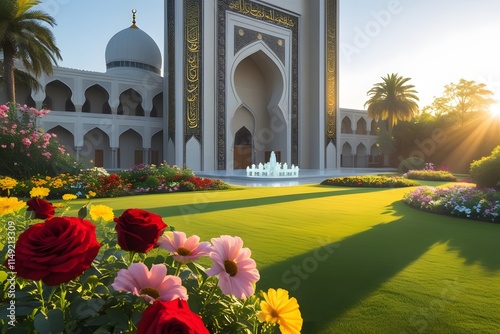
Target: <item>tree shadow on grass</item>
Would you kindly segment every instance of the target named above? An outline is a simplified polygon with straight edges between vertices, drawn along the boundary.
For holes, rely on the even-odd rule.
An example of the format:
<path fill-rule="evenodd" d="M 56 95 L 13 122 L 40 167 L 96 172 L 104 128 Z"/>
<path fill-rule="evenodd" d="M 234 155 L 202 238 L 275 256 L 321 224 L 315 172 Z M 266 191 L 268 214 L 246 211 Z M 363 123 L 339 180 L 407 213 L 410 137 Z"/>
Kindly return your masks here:
<path fill-rule="evenodd" d="M 500 226 L 491 224 L 435 215 L 409 208 L 404 203 L 397 201 L 388 206 L 388 212 L 396 216 L 392 222 L 376 225 L 370 229 L 346 238 L 336 243 L 327 244 L 312 251 L 262 269 L 258 289 L 266 290 L 270 287 L 281 287 L 289 290 L 291 295 L 298 299 L 304 320 L 304 333 L 316 333 L 322 325 L 331 322 L 362 301 L 386 282 L 419 258 L 437 243 L 446 243 L 450 250 L 457 252 L 459 256 L 464 258 L 466 265 L 479 264 L 486 270 L 494 272 L 500 270 L 500 263 L 496 254 L 500 254 L 500 245 L 497 236 L 500 231 Z M 332 240 L 335 234 L 335 225 L 329 232 Z"/>
<path fill-rule="evenodd" d="M 379 191 L 381 189 L 373 188 L 351 188 L 353 189 L 304 193 L 300 193 L 285 195 L 254 198 L 222 201 L 216 202 L 210 201 L 210 197 L 202 197 L 208 193 L 193 193 L 193 204 L 163 206 L 147 209 L 164 217 L 171 217 L 227 210 L 252 207 L 257 206 L 278 204 L 282 203 L 335 196 L 339 196 L 352 194 L 356 194 Z"/>

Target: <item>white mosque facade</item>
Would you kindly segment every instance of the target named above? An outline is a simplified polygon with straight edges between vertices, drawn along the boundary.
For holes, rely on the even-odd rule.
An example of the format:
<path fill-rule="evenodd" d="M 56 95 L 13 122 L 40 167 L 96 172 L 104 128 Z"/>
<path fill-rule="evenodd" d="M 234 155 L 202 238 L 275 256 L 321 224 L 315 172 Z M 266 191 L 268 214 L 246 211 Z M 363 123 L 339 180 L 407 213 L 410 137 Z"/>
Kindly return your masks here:
<path fill-rule="evenodd" d="M 158 164 L 164 162 L 198 171 L 242 169 L 251 164 L 267 161 L 271 150 L 275 152 L 279 161 L 297 165 L 304 169 L 322 169 L 378 166 L 381 161 L 376 142 L 376 122 L 369 118 L 366 111 L 338 108 L 338 4 L 336 0 L 251 1 L 247 0 L 188 0 L 182 1 L 166 0 L 165 5 L 165 49 L 163 54 L 150 36 L 139 28 L 140 20 L 114 35 L 108 43 L 104 57 L 107 69 L 105 73 L 57 67 L 51 75 L 43 75 L 39 80 L 44 89 L 34 93 L 21 85 L 16 87 L 16 102 L 40 108 L 48 108 L 52 112 L 39 123 L 45 131 L 56 133 L 60 142 L 88 166 L 99 166 L 108 169 L 125 169 L 140 164 Z"/>

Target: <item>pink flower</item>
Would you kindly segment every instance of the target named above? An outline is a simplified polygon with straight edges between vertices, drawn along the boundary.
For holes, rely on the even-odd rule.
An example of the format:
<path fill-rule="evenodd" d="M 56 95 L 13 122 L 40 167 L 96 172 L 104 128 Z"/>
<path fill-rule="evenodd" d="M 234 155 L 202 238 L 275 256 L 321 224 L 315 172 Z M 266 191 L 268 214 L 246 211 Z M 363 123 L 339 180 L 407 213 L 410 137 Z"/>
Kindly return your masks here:
<path fill-rule="evenodd" d="M 199 236 L 194 235 L 187 238 L 185 232 L 167 231 L 160 238 L 157 243 L 158 246 L 167 250 L 172 253 L 175 260 L 184 264 L 197 260 L 199 257 L 209 255 L 211 250 L 211 246 L 209 242 L 199 242 Z"/>
<path fill-rule="evenodd" d="M 163 264 L 153 264 L 150 272 L 144 263 L 132 263 L 128 269 L 123 269 L 119 270 L 112 286 L 115 291 L 126 291 L 142 297 L 151 304 L 156 300 L 169 301 L 174 300 L 178 298 L 184 300 L 188 300 L 187 290 L 182 284 L 181 280 L 178 276 L 167 275 L 167 267 Z"/>
<path fill-rule="evenodd" d="M 31 141 L 27 138 L 22 138 L 22 143 L 27 147 L 29 147 L 31 145 Z"/>
<path fill-rule="evenodd" d="M 213 246 L 213 250 L 209 255 L 214 262 L 213 266 L 205 273 L 210 276 L 218 275 L 219 279 L 219 286 L 222 292 L 227 295 L 231 294 L 238 298 L 245 298 L 254 294 L 255 290 L 255 284 L 260 278 L 259 272 L 256 268 L 256 264 L 254 260 L 250 258 L 252 252 L 247 248 L 242 248 L 243 242 L 241 238 L 224 235 L 219 238 L 215 238 L 211 239 Z"/>

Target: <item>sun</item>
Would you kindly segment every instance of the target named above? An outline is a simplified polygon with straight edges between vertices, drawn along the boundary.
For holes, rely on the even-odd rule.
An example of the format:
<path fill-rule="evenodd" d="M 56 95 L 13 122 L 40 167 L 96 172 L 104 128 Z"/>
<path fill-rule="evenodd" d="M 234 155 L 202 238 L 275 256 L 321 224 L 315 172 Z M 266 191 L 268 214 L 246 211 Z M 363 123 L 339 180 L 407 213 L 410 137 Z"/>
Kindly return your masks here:
<path fill-rule="evenodd" d="M 490 109 L 490 113 L 492 116 L 500 119 L 500 103 L 496 103 L 496 104 L 491 105 Z"/>

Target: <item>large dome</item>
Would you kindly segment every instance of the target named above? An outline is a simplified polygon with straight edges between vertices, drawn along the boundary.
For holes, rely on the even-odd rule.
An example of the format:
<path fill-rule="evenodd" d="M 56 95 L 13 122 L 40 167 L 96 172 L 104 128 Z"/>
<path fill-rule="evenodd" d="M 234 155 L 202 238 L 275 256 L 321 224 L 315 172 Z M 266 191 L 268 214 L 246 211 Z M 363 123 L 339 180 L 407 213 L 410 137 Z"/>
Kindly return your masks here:
<path fill-rule="evenodd" d="M 126 69 L 135 68 L 154 72 L 160 75 L 161 73 L 162 61 L 160 49 L 151 37 L 134 24 L 130 27 L 125 29 L 117 33 L 111 38 L 106 47 L 105 56 L 107 71 L 114 71 L 120 69 Z"/>

